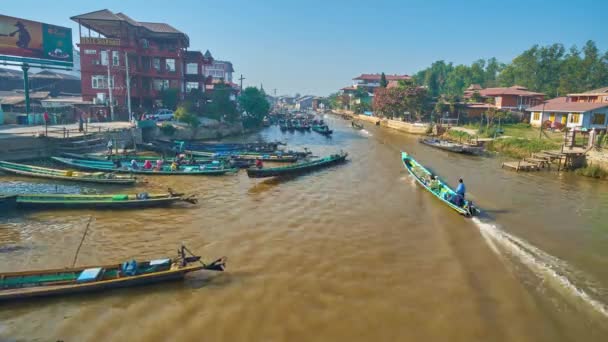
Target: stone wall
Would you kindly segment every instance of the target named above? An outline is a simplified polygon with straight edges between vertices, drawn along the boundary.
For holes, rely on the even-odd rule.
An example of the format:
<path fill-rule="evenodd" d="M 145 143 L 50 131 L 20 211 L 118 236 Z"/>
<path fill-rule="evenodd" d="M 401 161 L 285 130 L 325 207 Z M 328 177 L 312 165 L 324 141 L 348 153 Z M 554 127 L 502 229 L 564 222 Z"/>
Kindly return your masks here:
<path fill-rule="evenodd" d="M 151 135 L 153 139 L 168 140 L 174 139 L 179 140 L 215 140 L 220 139 L 223 137 L 243 134 L 244 130 L 242 124 L 231 125 L 220 124 L 213 126 L 199 127 L 198 129 L 194 130 L 187 126 L 182 124 L 172 124 L 176 129 L 174 134 L 170 136 L 165 135 L 158 127 L 155 130 Z"/>
<path fill-rule="evenodd" d="M 388 119 L 381 119 L 377 117 L 362 115 L 356 115 L 356 118 L 361 120 L 375 123 L 380 121 L 380 127 L 386 127 L 410 134 L 414 134 L 421 135 L 426 134 L 430 124 L 424 123 L 414 123 Z"/>

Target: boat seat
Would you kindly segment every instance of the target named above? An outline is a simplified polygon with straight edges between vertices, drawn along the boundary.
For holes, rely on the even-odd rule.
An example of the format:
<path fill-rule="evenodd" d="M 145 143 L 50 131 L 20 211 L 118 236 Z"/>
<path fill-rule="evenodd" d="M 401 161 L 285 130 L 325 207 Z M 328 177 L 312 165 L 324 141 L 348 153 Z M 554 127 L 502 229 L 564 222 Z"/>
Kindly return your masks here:
<path fill-rule="evenodd" d="M 83 270 L 80 274 L 76 280 L 77 283 L 82 283 L 94 281 L 98 279 L 102 273 L 103 269 L 104 268 L 98 267 L 96 268 L 91 268 Z"/>
<path fill-rule="evenodd" d="M 161 259 L 151 260 L 149 263 L 150 266 L 157 266 L 166 265 L 170 264 L 171 260 L 170 258 L 163 258 L 165 259 Z"/>

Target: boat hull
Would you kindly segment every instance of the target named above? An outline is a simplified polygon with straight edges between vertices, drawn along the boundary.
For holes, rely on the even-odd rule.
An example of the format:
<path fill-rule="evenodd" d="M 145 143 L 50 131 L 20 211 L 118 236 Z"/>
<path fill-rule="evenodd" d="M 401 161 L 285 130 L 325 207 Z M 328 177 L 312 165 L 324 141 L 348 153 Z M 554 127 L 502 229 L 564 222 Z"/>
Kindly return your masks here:
<path fill-rule="evenodd" d="M 250 178 L 258 178 L 273 177 L 294 175 L 301 174 L 344 162 L 346 161 L 347 154 L 345 153 L 330 159 L 325 158 L 319 161 L 308 162 L 300 166 L 296 164 L 288 167 L 268 168 L 264 168 L 260 169 L 254 168 L 247 169 L 247 173 Z"/>
<path fill-rule="evenodd" d="M 37 195 L 18 195 L 16 201 L 17 208 L 24 209 L 129 209 L 155 207 L 168 206 L 182 200 L 180 196 L 164 195 L 151 195 L 146 199 L 137 199 L 132 195 L 125 199 L 114 200 L 112 196 L 104 195 L 66 195 L 41 194 Z"/>
<path fill-rule="evenodd" d="M 468 146 L 461 144 L 451 143 L 445 142 L 429 139 L 421 139 L 419 142 L 428 146 L 447 151 L 456 153 L 474 155 L 480 154 L 483 151 L 481 147 L 472 146 Z"/>
<path fill-rule="evenodd" d="M 101 184 L 122 185 L 131 185 L 135 184 L 136 180 L 135 178 L 122 176 L 122 177 L 107 178 L 95 177 L 91 174 L 87 174 L 80 176 L 76 175 L 72 176 L 65 176 L 60 174 L 65 172 L 64 170 L 60 170 L 44 168 L 6 162 L 0 162 L 0 171 L 21 176 L 36 178 L 49 179 L 74 182 L 91 183 Z"/>

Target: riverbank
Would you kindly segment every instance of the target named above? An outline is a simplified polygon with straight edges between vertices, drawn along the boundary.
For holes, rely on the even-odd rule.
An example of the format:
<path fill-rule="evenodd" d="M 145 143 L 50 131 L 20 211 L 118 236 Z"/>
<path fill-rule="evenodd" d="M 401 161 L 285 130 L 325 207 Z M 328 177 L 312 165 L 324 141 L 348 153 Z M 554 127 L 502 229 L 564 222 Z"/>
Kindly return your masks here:
<path fill-rule="evenodd" d="M 366 115 L 356 114 L 351 111 L 336 110 L 333 114 L 342 115 L 346 115 L 354 119 L 373 123 L 383 127 L 389 128 L 409 134 L 420 135 L 426 134 L 428 132 L 430 125 L 429 123 L 414 123 L 371 116 Z"/>

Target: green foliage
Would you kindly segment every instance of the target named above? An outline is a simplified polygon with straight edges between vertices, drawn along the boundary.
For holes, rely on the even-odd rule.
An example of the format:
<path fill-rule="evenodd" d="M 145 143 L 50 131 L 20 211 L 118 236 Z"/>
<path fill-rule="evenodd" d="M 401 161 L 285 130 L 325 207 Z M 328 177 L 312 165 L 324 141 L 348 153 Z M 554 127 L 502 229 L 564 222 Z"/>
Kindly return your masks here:
<path fill-rule="evenodd" d="M 240 116 L 236 107 L 236 103 L 230 98 L 233 93 L 232 87 L 226 84 L 222 83 L 220 84 L 216 84 L 210 96 L 210 101 L 205 111 L 205 116 L 213 119 L 220 120 L 224 119 L 229 122 L 236 122 L 240 120 Z"/>
<path fill-rule="evenodd" d="M 169 123 L 163 123 L 159 128 L 162 133 L 166 136 L 173 136 L 176 132 L 176 127 Z"/>
<path fill-rule="evenodd" d="M 174 116 L 177 121 L 185 123 L 189 126 L 194 129 L 198 128 L 200 126 L 200 122 L 196 114 L 193 109 L 193 105 L 190 101 L 185 101 L 180 104 L 174 113 Z"/>
<path fill-rule="evenodd" d="M 361 100 L 359 103 L 355 103 L 352 107 L 352 109 L 355 113 L 359 114 L 363 114 L 366 111 L 371 111 L 372 108 L 370 103 Z"/>
<path fill-rule="evenodd" d="M 333 93 L 328 96 L 327 101 L 331 109 L 340 109 L 341 107 L 341 101 L 340 94 L 338 93 Z"/>
<path fill-rule="evenodd" d="M 429 67 L 416 73 L 414 77 L 417 84 L 427 86 L 430 94 L 434 97 L 444 94 L 461 95 L 470 84 L 478 84 L 485 88 L 488 87 L 521 85 L 531 90 L 542 92 L 551 97 L 562 96 L 569 93 L 580 92 L 608 85 L 608 52 L 601 52 L 593 41 L 588 41 L 580 51 L 575 45 L 567 51 L 562 44 L 554 44 L 546 46 L 535 45 L 515 58 L 508 64 L 503 64 L 492 58 L 485 60 L 481 59 L 469 65 L 455 65 L 441 61 L 436 61 Z M 478 102 L 483 102 L 475 95 L 474 100 Z"/>
<path fill-rule="evenodd" d="M 178 103 L 179 97 L 179 89 L 175 88 L 169 88 L 167 89 L 163 89 L 161 92 L 161 99 L 164 107 L 172 110 L 175 109 Z"/>
<path fill-rule="evenodd" d="M 589 166 L 582 168 L 580 168 L 576 170 L 576 174 L 588 177 L 596 178 L 600 179 L 604 179 L 608 178 L 608 171 L 607 171 L 596 165 L 591 165 L 593 166 Z"/>
<path fill-rule="evenodd" d="M 384 72 L 382 72 L 380 82 L 380 87 L 385 88 L 387 87 L 388 83 L 387 78 L 386 80 L 386 76 Z"/>
<path fill-rule="evenodd" d="M 508 138 L 498 139 L 489 142 L 486 146 L 487 150 L 501 152 L 507 155 L 517 158 L 522 158 L 529 157 L 532 153 L 539 152 L 543 150 L 555 149 L 560 145 L 552 140 L 544 139 L 527 139 L 512 137 Z"/>
<path fill-rule="evenodd" d="M 261 125 L 264 117 L 268 115 L 270 109 L 270 105 L 266 99 L 265 95 L 257 87 L 246 87 L 239 97 L 240 108 L 245 111 L 244 121 L 243 123 L 245 127 L 255 127 Z"/>
<path fill-rule="evenodd" d="M 466 132 L 458 130 L 450 129 L 449 129 L 444 133 L 444 137 L 450 140 L 461 142 L 464 141 L 469 141 L 473 139 L 474 137 Z"/>

